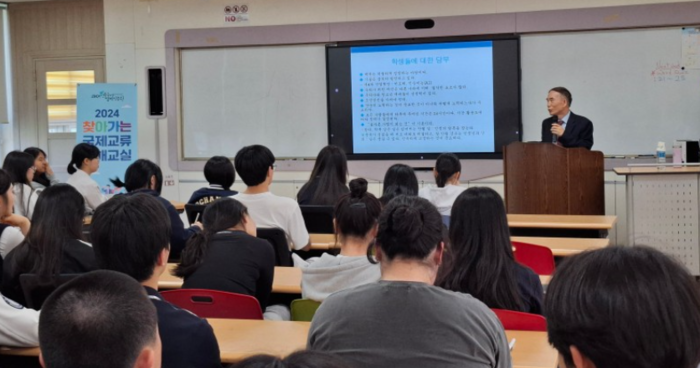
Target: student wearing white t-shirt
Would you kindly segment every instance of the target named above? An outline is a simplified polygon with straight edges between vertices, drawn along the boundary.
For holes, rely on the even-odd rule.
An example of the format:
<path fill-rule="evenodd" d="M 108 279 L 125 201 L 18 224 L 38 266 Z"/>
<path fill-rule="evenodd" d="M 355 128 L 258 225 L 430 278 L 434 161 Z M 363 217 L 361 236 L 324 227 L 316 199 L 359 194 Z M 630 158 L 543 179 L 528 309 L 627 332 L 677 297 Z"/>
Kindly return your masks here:
<path fill-rule="evenodd" d="M 232 197 L 245 205 L 251 218 L 255 221 L 258 227 L 265 228 L 281 228 L 291 241 L 290 248 L 297 250 L 310 250 L 310 240 L 299 205 L 296 201 L 290 198 L 282 197 L 273 194 L 268 190 L 273 179 L 275 157 L 267 147 L 260 145 L 250 145 L 242 148 L 236 155 L 234 161 L 236 170 L 243 181 L 247 186 L 246 190 Z"/>
<path fill-rule="evenodd" d="M 436 206 L 442 216 L 450 216 L 452 206 L 456 199 L 466 188 L 459 185 L 459 181 L 461 173 L 461 165 L 459 159 L 455 154 L 449 153 L 444 153 L 438 156 L 433 172 L 436 181 L 437 187 L 432 186 L 424 188 L 419 191 L 419 196 L 426 199 Z"/>

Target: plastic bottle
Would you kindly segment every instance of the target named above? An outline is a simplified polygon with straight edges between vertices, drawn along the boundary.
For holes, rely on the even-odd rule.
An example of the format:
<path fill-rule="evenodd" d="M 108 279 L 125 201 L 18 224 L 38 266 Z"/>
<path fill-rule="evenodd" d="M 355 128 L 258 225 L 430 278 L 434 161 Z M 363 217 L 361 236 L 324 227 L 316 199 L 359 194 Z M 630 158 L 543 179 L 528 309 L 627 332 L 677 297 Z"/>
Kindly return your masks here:
<path fill-rule="evenodd" d="M 659 141 L 661 142 L 658 142 L 656 151 L 657 163 L 659 164 L 658 169 L 664 169 L 664 165 L 666 162 L 666 155 L 665 142 Z"/>

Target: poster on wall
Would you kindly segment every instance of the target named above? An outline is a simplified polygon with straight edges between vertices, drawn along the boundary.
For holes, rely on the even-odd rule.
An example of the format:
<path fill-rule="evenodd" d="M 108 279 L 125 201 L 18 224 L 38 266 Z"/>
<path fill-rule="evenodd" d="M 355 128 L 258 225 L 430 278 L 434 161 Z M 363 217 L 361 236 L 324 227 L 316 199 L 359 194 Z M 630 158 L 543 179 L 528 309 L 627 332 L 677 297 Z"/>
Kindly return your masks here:
<path fill-rule="evenodd" d="M 104 195 L 112 195 L 124 190 L 113 186 L 108 179 L 118 177 L 124 181 L 124 174 L 128 166 L 138 158 L 137 129 L 137 92 L 135 84 L 78 84 L 77 91 L 77 143 L 86 143 L 94 145 L 100 149 L 100 166 L 98 171 L 91 176 L 100 186 Z"/>

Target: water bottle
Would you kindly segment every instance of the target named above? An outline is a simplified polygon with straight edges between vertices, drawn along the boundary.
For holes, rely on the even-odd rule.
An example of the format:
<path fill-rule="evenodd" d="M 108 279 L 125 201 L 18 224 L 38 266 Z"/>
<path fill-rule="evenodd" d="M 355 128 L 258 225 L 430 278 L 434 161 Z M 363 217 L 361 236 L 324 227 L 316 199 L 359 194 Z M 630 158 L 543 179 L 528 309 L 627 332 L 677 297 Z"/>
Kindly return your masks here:
<path fill-rule="evenodd" d="M 665 142 L 658 142 L 656 151 L 657 163 L 659 164 L 658 169 L 664 169 L 664 165 L 666 162 L 666 155 Z"/>

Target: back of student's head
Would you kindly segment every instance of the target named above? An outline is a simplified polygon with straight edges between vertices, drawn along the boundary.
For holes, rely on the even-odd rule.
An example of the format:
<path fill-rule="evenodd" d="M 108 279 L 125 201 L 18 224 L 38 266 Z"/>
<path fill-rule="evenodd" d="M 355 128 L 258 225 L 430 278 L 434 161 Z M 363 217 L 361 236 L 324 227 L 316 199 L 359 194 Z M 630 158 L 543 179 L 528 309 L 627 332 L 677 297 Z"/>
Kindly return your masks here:
<path fill-rule="evenodd" d="M 68 174 L 72 174 L 82 167 L 85 159 L 92 160 L 100 156 L 100 150 L 96 146 L 85 143 L 78 143 L 74 148 L 72 152 L 71 159 L 67 167 Z"/>
<path fill-rule="evenodd" d="M 444 187 L 448 182 L 450 178 L 461 171 L 461 164 L 459 158 L 455 154 L 451 153 L 443 153 L 438 156 L 434 169 L 436 176 L 435 180 L 438 187 Z"/>
<path fill-rule="evenodd" d="M 256 186 L 262 183 L 266 180 L 269 169 L 273 167 L 275 160 L 273 153 L 266 147 L 261 145 L 252 145 L 244 147 L 237 152 L 234 161 L 236 170 L 241 178 L 247 186 Z"/>
<path fill-rule="evenodd" d="M 226 190 L 230 190 L 230 188 L 233 184 L 235 180 L 235 172 L 233 164 L 227 157 L 221 156 L 212 156 L 206 163 L 204 169 L 204 175 L 208 183 L 222 186 Z"/>
<path fill-rule="evenodd" d="M 696 368 L 700 362 L 700 295 L 698 285 L 685 268 L 659 251 L 643 246 L 628 247 L 610 247 L 569 257 L 557 267 L 545 297 L 544 311 L 548 321 L 549 342 L 561 353 L 568 367 L 573 367 L 572 346 L 599 368 L 655 368 L 659 367 Z"/>
<path fill-rule="evenodd" d="M 362 178 L 357 178 L 349 182 L 350 193 L 343 195 L 336 204 L 334 210 L 334 217 L 336 225 L 336 231 L 339 235 L 352 237 L 363 238 L 377 225 L 377 221 L 381 212 L 381 204 L 377 198 L 372 194 L 367 192 L 368 182 Z"/>
<path fill-rule="evenodd" d="M 133 368 L 144 349 L 153 349 L 151 358 L 155 361 L 161 361 L 155 354 L 160 352 L 160 340 L 158 336 L 156 309 L 147 296 L 143 287 L 126 275 L 109 271 L 94 271 L 81 276 L 63 285 L 53 292 L 43 305 L 39 322 L 39 339 L 41 350 L 41 355 L 45 368 L 81 368 L 94 367 L 117 368 Z"/>
<path fill-rule="evenodd" d="M 402 164 L 393 164 L 387 171 L 384 176 L 382 197 L 380 199 L 381 203 L 385 205 L 394 198 L 400 195 L 417 196 L 419 191 L 418 182 L 414 170 L 409 166 Z"/>
<path fill-rule="evenodd" d="M 450 248 L 438 275 L 436 284 L 446 289 L 469 293 L 492 308 L 519 310 L 523 308 L 518 289 L 511 242 L 505 207 L 499 194 L 491 188 L 483 187 L 472 187 L 461 193 L 455 201 L 451 211 L 449 231 Z"/>
<path fill-rule="evenodd" d="M 163 178 L 161 169 L 158 165 L 146 159 L 138 159 L 128 167 L 125 173 L 125 179 L 123 183 L 119 178 L 109 179 L 116 187 L 124 187 L 129 192 L 140 189 L 152 189 L 161 194 Z"/>
<path fill-rule="evenodd" d="M 204 229 L 202 232 L 194 234 L 188 241 L 186 246 L 181 256 L 181 261 L 176 269 L 175 274 L 180 277 L 186 277 L 194 273 L 204 260 L 209 244 L 213 236 L 219 232 L 235 227 L 243 222 L 247 214 L 247 207 L 240 202 L 230 197 L 222 197 L 207 205 L 202 215 L 202 222 Z"/>
<path fill-rule="evenodd" d="M 442 233 L 443 225 L 441 216 L 435 207 L 428 201 L 420 197 L 403 195 L 395 198 L 387 204 L 380 214 L 377 238 L 377 245 L 385 256 L 390 260 L 396 258 L 420 260 L 425 259 L 443 240 Z"/>
<path fill-rule="evenodd" d="M 302 193 L 309 188 L 315 183 L 317 189 L 314 194 L 309 204 L 316 205 L 334 205 L 340 196 L 348 192 L 346 185 L 348 176 L 347 159 L 345 153 L 340 147 L 332 145 L 328 145 L 321 150 L 317 157 L 308 182 L 300 189 L 299 193 Z"/>
<path fill-rule="evenodd" d="M 90 235 L 97 263 L 100 268 L 118 271 L 129 275 L 140 282 L 146 280 L 151 277 L 159 256 L 164 249 L 169 249 L 169 242 L 171 231 L 171 224 L 165 207 L 153 196 L 146 194 L 136 194 L 132 196 L 118 195 L 99 206 L 93 215 Z"/>
<path fill-rule="evenodd" d="M 28 271 L 36 274 L 43 280 L 47 281 L 53 276 L 60 274 L 63 258 L 63 250 L 66 243 L 71 240 L 82 239 L 82 229 L 85 206 L 84 198 L 73 186 L 66 184 L 56 184 L 43 190 L 36 203 L 32 218 L 32 225 L 24 241 L 17 249 L 17 255 L 15 259 L 19 262 L 30 261 L 32 266 Z"/>
<path fill-rule="evenodd" d="M 294 353 L 283 359 L 269 355 L 259 355 L 248 358 L 232 366 L 231 368 L 350 368 L 354 367 L 344 360 L 330 353 L 319 351 L 302 350 Z"/>
<path fill-rule="evenodd" d="M 34 165 L 34 159 L 30 154 L 19 151 L 11 151 L 6 156 L 3 163 L 3 168 L 10 176 L 13 184 L 31 184 L 27 177 L 28 172 Z"/>

